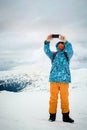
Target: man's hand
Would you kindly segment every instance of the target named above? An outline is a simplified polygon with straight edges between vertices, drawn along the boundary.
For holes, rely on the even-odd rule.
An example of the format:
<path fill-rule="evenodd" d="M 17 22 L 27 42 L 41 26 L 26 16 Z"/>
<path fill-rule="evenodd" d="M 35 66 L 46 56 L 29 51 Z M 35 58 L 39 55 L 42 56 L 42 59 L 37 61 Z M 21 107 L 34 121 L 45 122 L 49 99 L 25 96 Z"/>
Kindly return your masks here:
<path fill-rule="evenodd" d="M 52 34 L 48 35 L 48 36 L 46 40 L 47 41 L 51 41 L 52 39 Z"/>
<path fill-rule="evenodd" d="M 64 42 L 66 42 L 67 41 L 65 36 L 61 35 L 59 35 L 59 39 L 63 41 Z"/>

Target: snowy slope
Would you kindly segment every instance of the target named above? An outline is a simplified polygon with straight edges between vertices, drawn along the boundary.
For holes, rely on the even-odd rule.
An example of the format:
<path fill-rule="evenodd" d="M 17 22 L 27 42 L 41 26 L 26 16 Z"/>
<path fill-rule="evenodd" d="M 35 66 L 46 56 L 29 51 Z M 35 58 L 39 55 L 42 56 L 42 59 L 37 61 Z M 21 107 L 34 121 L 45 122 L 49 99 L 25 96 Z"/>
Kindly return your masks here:
<path fill-rule="evenodd" d="M 29 89 L 29 90 L 37 88 L 35 89 L 40 90 L 44 90 L 48 91 L 48 89 L 47 85 L 44 84 L 48 84 L 48 80 L 44 80 L 48 78 L 46 74 L 40 71 L 36 72 L 30 72 L 30 70 L 27 70 L 27 72 L 23 70 L 24 71 L 13 70 L 12 71 L 8 71 L 2 72 L 0 74 L 0 91 L 5 90 L 15 92 L 25 91 L 22 89 Z"/>
<path fill-rule="evenodd" d="M 18 72 L 17 67 L 16 69 L 6 72 L 2 72 L 0 75 L 0 80 L 2 77 L 2 80 L 7 80 L 7 76 L 9 78 L 16 79 L 12 77 L 16 77 L 17 79 L 15 80 L 22 82 L 22 81 L 25 83 L 31 81 L 31 84 L 27 84 L 27 85 L 28 86 L 18 93 L 11 92 L 5 91 L 1 91 L 0 94 L 0 130 L 46 130 L 71 130 L 86 130 L 87 128 L 87 104 L 86 100 L 87 96 L 87 79 L 86 81 L 87 73 L 87 69 L 84 69 L 72 70 L 72 82 L 70 85 L 70 100 L 71 114 L 70 112 L 71 117 L 75 120 L 75 123 L 73 124 L 66 123 L 62 122 L 62 117 L 60 107 L 60 105 L 57 106 L 59 106 L 58 109 L 57 118 L 56 122 L 52 122 L 54 123 L 48 121 L 49 114 L 48 113 L 49 91 L 48 74 L 47 70 L 46 72 L 42 72 L 40 69 L 39 72 L 35 69 L 32 70 L 27 68 L 27 70 L 24 68 L 21 72 L 21 68 Z"/>

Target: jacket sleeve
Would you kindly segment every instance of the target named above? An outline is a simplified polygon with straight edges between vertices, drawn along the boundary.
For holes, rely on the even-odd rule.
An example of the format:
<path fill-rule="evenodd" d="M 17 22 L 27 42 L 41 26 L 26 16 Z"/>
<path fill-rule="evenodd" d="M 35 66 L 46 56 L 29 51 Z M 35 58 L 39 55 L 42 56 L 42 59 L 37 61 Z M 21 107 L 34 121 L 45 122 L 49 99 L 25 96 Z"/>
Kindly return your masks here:
<path fill-rule="evenodd" d="M 52 60 L 53 54 L 53 53 L 50 49 L 50 42 L 46 41 L 44 43 L 44 51 L 47 56 Z"/>
<path fill-rule="evenodd" d="M 67 52 L 67 55 L 69 59 L 70 60 L 73 55 L 73 49 L 71 43 L 68 42 L 68 40 L 65 44 L 65 48 L 64 51 Z"/>

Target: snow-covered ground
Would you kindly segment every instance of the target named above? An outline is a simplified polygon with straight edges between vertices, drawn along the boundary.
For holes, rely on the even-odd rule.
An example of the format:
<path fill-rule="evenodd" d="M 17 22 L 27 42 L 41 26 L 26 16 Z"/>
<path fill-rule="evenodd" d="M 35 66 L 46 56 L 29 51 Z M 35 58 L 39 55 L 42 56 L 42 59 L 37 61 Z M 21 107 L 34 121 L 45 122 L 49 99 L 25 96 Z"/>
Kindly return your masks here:
<path fill-rule="evenodd" d="M 71 70 L 72 76 L 72 82 L 70 85 L 70 105 L 71 111 L 70 115 L 75 121 L 75 123 L 74 124 L 66 123 L 62 122 L 62 117 L 60 107 L 60 103 L 58 106 L 57 118 L 55 122 L 49 122 L 48 120 L 49 116 L 48 111 L 49 93 L 49 89 L 48 76 L 49 72 L 44 70 L 44 72 L 40 70 L 32 69 L 34 70 L 28 70 L 25 66 L 25 70 L 24 67 L 21 72 L 21 68 L 18 72 L 17 68 L 13 70 L 9 71 L 4 71 L 0 73 L 0 79 L 8 81 L 7 78 L 14 79 L 17 81 L 21 82 L 23 81 L 22 85 L 27 82 L 27 87 L 16 93 L 17 92 L 1 91 L 0 94 L 0 130 L 59 130 L 85 130 L 87 129 L 87 101 L 86 103 L 87 95 L 87 69 L 85 69 Z M 11 80 L 12 83 L 13 80 Z M 30 80 L 30 85 L 29 83 Z M 16 76 L 16 80 L 15 78 Z"/>

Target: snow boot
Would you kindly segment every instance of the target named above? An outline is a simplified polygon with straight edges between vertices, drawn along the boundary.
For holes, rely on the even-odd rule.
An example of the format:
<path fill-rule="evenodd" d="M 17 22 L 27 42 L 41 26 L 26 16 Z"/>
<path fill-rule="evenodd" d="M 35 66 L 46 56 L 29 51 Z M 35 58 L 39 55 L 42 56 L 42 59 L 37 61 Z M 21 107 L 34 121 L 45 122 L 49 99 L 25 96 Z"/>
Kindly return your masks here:
<path fill-rule="evenodd" d="M 69 123 L 74 123 L 74 120 L 69 117 L 69 112 L 67 113 L 63 113 L 63 121 Z"/>
<path fill-rule="evenodd" d="M 49 121 L 51 121 L 52 122 L 56 120 L 56 114 L 50 114 Z"/>

